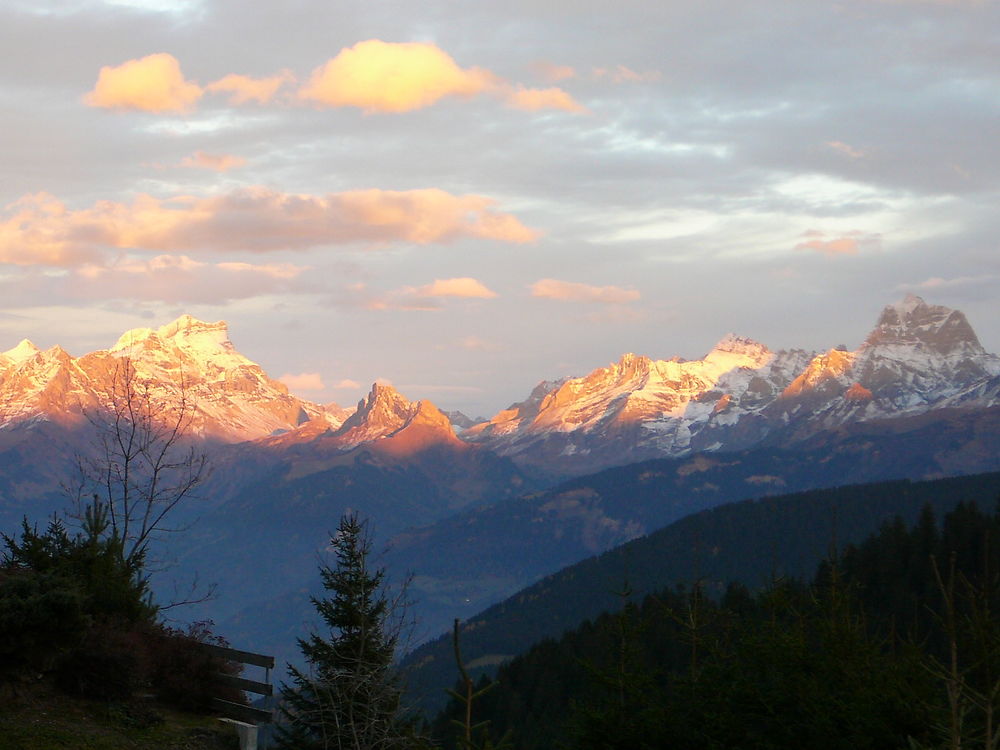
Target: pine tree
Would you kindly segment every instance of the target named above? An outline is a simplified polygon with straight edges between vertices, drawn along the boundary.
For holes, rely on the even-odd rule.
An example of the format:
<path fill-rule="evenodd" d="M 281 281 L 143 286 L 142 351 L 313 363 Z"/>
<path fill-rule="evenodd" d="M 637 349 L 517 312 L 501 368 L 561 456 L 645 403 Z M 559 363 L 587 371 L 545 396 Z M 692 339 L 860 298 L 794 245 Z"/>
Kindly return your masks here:
<path fill-rule="evenodd" d="M 329 596 L 310 599 L 329 631 L 327 638 L 315 632 L 297 642 L 308 667 L 305 671 L 288 666 L 292 684 L 283 686 L 281 712 L 287 722 L 279 727 L 279 746 L 290 750 L 329 749 L 374 750 L 414 747 L 416 743 L 401 716 L 401 688 L 392 667 L 399 631 L 394 619 L 394 607 L 384 590 L 384 569 L 370 570 L 368 564 L 371 542 L 364 523 L 354 513 L 342 517 L 336 534 L 331 540 L 336 559 L 334 568 L 324 564 L 319 567 L 323 586 Z"/>

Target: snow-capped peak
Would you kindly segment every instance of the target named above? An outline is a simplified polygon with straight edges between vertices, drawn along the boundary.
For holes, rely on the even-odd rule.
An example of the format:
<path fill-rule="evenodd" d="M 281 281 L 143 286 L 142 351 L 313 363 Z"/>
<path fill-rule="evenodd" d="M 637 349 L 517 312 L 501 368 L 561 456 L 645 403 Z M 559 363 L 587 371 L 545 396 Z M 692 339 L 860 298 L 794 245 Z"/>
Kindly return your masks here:
<path fill-rule="evenodd" d="M 11 362 L 17 364 L 26 361 L 41 351 L 29 340 L 25 338 L 18 345 L 7 351 L 0 353 L 0 357 L 5 358 Z"/>
<path fill-rule="evenodd" d="M 199 354 L 210 355 L 215 354 L 222 350 L 231 352 L 233 348 L 228 336 L 228 327 L 225 321 L 210 323 L 202 321 L 188 314 L 184 314 L 172 322 L 158 328 L 137 328 L 125 332 L 110 350 L 112 354 L 131 355 L 152 339 L 168 342 L 195 355 Z"/>
<path fill-rule="evenodd" d="M 734 366 L 751 367 L 759 367 L 767 363 L 772 358 L 772 352 L 764 345 L 751 338 L 740 336 L 733 333 L 728 333 L 721 339 L 705 357 L 705 362 L 713 362 L 724 361 Z"/>
<path fill-rule="evenodd" d="M 983 350 L 975 333 L 962 313 L 947 307 L 927 304 L 923 299 L 909 293 L 903 300 L 884 308 L 874 328 L 863 344 L 862 349 L 897 345 L 920 346 L 941 355 L 947 355 L 961 350 L 982 354 Z"/>

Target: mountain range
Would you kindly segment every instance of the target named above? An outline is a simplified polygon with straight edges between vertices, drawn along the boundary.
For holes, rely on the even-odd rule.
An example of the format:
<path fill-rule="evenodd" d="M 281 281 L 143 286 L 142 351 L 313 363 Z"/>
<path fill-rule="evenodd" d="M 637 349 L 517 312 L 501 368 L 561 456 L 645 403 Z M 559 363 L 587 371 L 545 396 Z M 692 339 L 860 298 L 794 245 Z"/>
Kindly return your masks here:
<path fill-rule="evenodd" d="M 315 563 L 341 513 L 355 509 L 371 519 L 394 572 L 410 571 L 428 637 L 456 616 L 466 617 L 558 568 L 655 530 L 689 513 L 734 500 L 874 479 L 925 478 L 998 469 L 1000 430 L 1000 359 L 984 350 L 963 313 L 910 296 L 884 309 L 858 349 L 773 351 L 752 339 L 728 334 L 702 360 L 657 359 L 631 354 L 584 376 L 539 383 L 525 400 L 479 422 L 424 401 L 411 401 L 388 385 L 376 383 L 354 409 L 300 399 L 234 348 L 225 322 L 207 323 L 186 315 L 162 327 L 128 330 L 108 349 L 74 357 L 58 346 L 42 352 L 27 340 L 0 354 L 0 529 L 11 530 L 23 514 L 37 520 L 65 505 L 64 488 L 79 456 L 94 450 L 94 426 L 106 421 L 124 370 L 132 367 L 137 385 L 165 412 L 183 410 L 190 420 L 186 440 L 210 457 L 215 470 L 182 519 L 195 525 L 166 551 L 179 578 L 199 574 L 219 584 L 219 597 L 196 610 L 248 640 L 243 645 L 273 649 L 278 627 L 259 613 L 286 611 L 283 627 L 291 633 L 309 613 L 303 592 L 315 585 Z"/>
<path fill-rule="evenodd" d="M 376 383 L 355 410 L 301 400 L 233 347 L 225 322 L 207 323 L 186 315 L 163 327 L 128 330 L 111 348 L 74 358 L 58 345 L 42 352 L 27 339 L 0 355 L 0 450 L 15 441 L 10 436 L 44 421 L 66 427 L 82 425 L 85 415 L 105 408 L 122 361 L 128 359 L 157 402 L 177 405 L 182 399 L 192 414 L 191 437 L 215 443 L 259 442 L 273 451 L 303 451 L 306 444 L 314 455 L 338 453 L 395 435 L 395 451 L 404 452 L 434 442 L 477 445 L 548 475 L 570 476 L 644 459 L 794 442 L 845 424 L 912 415 L 940 408 L 981 408 L 1000 404 L 1000 358 L 985 351 L 963 313 L 910 296 L 884 309 L 870 334 L 855 352 L 841 347 L 818 353 L 798 349 L 774 351 L 751 339 L 728 334 L 701 360 L 657 360 L 633 354 L 583 376 L 539 383 L 527 398 L 474 425 L 461 413 L 444 413 L 428 401 L 411 402 L 388 385 Z"/>

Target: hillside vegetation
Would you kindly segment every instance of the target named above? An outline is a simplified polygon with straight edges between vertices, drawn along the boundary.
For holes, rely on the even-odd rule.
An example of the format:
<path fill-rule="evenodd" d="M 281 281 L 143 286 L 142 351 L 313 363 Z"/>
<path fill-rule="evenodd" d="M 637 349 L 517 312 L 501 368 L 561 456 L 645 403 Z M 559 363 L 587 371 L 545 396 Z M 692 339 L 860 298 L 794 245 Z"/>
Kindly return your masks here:
<path fill-rule="evenodd" d="M 707 595 L 701 581 L 637 598 L 626 584 L 620 593 L 625 608 L 587 621 L 555 640 L 545 640 L 500 669 L 495 685 L 481 696 L 474 720 L 491 722 L 482 732 L 507 737 L 520 750 L 551 748 L 790 748 L 995 748 L 1000 741 L 1000 608 L 1000 511 L 985 514 L 973 504 L 961 503 L 939 523 L 928 505 L 911 529 L 899 518 L 886 523 L 877 534 L 822 563 L 809 584 L 778 576 L 756 595 L 740 585 L 730 585 L 718 602 Z M 463 717 L 463 707 L 454 700 L 434 725 L 446 748 L 454 747 L 452 721 Z"/>
<path fill-rule="evenodd" d="M 227 733 L 217 731 L 210 709 L 213 696 L 243 701 L 240 691 L 219 689 L 214 674 L 236 672 L 235 666 L 205 652 L 199 643 L 219 643 L 206 624 L 195 624 L 184 633 L 164 625 L 147 590 L 144 553 L 126 557 L 121 537 L 110 530 L 105 507 L 96 502 L 88 507 L 82 530 L 72 536 L 62 522 L 54 518 L 43 532 L 24 521 L 19 537 L 3 535 L 0 573 L 0 703 L 0 748 L 206 748 L 227 747 Z"/>
<path fill-rule="evenodd" d="M 929 504 L 940 517 L 963 501 L 990 508 L 1000 493 L 1000 472 L 922 482 L 894 481 L 817 490 L 729 504 L 688 516 L 653 533 L 559 571 L 470 618 L 463 624 L 462 649 L 476 676 L 493 673 L 499 664 L 545 638 L 555 638 L 586 619 L 623 606 L 617 593 L 626 579 L 637 598 L 698 580 L 706 592 L 720 597 L 730 582 L 740 582 L 753 589 L 781 576 L 808 579 L 832 546 L 859 542 L 897 515 L 907 523 L 915 522 L 922 508 Z M 443 705 L 444 691 L 454 679 L 454 661 L 450 636 L 443 636 L 414 650 L 406 659 L 412 695 L 425 709 L 435 711 Z"/>

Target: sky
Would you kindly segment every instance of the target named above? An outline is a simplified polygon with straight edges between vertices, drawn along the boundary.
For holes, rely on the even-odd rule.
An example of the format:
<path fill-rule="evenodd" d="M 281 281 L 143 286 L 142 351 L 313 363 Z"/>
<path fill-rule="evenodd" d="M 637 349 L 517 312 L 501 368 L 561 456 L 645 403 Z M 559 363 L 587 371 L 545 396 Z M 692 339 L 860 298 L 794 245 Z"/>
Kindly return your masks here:
<path fill-rule="evenodd" d="M 537 381 L 590 372 L 630 351 L 656 358 L 700 358 L 729 331 L 777 348 L 857 348 L 885 306 L 910 292 L 964 311 L 987 349 L 1000 352 L 1000 3 L 996 0 L 476 0 L 397 2 L 338 0 L 5 0 L 0 15 L 0 351 L 27 337 L 42 348 L 59 344 L 75 355 L 111 346 L 125 329 L 164 325 L 185 312 L 207 321 L 226 320 L 234 346 L 303 398 L 352 405 L 379 379 L 408 396 L 485 417 L 526 396 Z"/>

